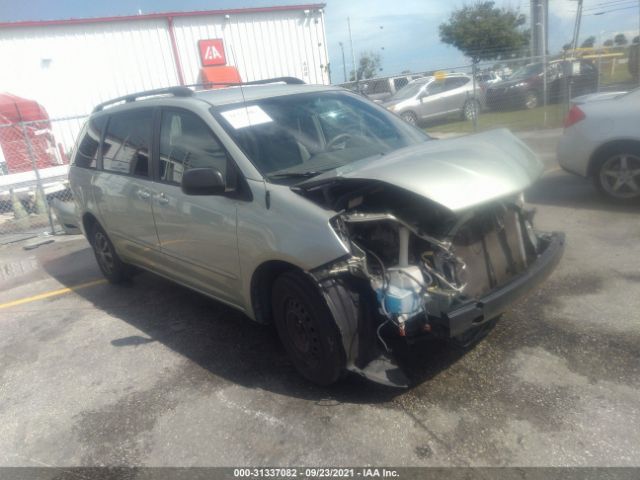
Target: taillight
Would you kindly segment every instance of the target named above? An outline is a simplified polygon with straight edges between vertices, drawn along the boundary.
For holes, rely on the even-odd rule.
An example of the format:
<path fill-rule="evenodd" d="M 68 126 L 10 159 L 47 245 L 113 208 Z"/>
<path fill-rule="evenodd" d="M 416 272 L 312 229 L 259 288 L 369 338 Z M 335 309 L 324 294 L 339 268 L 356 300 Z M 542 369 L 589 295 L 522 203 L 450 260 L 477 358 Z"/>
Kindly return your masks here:
<path fill-rule="evenodd" d="M 583 111 L 575 104 L 570 110 L 564 122 L 564 129 L 568 128 L 582 120 L 586 117 Z"/>

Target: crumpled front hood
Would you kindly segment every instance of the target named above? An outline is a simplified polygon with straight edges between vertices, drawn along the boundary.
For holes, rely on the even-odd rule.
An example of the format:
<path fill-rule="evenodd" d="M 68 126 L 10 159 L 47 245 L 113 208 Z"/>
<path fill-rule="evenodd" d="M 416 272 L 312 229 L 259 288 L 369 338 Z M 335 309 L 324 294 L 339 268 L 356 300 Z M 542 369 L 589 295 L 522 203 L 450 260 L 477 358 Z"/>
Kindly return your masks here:
<path fill-rule="evenodd" d="M 300 189 L 305 190 L 318 186 L 352 179 L 381 181 L 408 190 L 431 200 L 453 211 L 461 210 L 507 196 L 519 193 L 539 178 L 543 170 L 543 165 L 526 145 L 506 129 L 501 129 L 452 139 L 432 141 L 401 149 L 380 157 L 364 159 L 335 169 L 296 185 Z"/>

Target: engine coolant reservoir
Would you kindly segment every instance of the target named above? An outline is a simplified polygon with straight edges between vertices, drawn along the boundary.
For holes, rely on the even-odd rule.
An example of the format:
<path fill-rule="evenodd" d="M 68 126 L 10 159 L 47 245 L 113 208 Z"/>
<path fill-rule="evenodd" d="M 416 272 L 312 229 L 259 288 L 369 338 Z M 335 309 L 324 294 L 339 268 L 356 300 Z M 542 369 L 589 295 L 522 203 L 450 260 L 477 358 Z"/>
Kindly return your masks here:
<path fill-rule="evenodd" d="M 403 315 L 409 317 L 422 311 L 422 303 L 420 294 L 424 280 L 423 276 L 419 267 L 415 266 L 409 266 L 405 267 L 395 267 L 387 269 L 389 284 L 385 290 L 380 286 L 376 291 L 379 303 L 384 302 L 384 307 L 387 313 L 398 316 Z"/>

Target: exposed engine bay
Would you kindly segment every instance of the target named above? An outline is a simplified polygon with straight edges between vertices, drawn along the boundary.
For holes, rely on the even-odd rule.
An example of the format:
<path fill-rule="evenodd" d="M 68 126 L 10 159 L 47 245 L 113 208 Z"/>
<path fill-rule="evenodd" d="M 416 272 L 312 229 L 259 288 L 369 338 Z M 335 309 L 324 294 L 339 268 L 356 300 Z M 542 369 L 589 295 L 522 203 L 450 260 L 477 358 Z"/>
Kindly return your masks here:
<path fill-rule="evenodd" d="M 361 188 L 349 188 L 350 192 L 337 189 L 303 192 L 326 206 L 340 212 L 332 221 L 332 227 L 352 255 L 331 265 L 312 272 L 320 284 L 325 280 L 347 274 L 362 279 L 370 288 L 377 302 L 377 320 L 373 319 L 377 339 L 384 349 L 390 350 L 381 332 L 383 328 L 407 339 L 424 336 L 454 337 L 458 333 L 449 318 L 450 312 L 462 307 L 477 304 L 483 296 L 489 295 L 525 271 L 537 259 L 547 242 L 544 235 L 535 235 L 532 224 L 533 211 L 525 209 L 522 195 L 506 198 L 459 212 L 453 212 L 427 199 L 390 185 L 369 182 Z M 489 320 L 481 312 L 467 323 L 480 324 Z"/>

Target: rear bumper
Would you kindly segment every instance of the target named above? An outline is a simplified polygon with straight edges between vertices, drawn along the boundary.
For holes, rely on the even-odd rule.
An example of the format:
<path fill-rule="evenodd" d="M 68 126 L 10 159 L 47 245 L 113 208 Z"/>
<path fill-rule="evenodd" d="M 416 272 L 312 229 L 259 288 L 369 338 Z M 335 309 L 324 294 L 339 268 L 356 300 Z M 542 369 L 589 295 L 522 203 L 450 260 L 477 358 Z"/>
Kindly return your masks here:
<path fill-rule="evenodd" d="M 534 263 L 530 264 L 527 270 L 515 277 L 508 283 L 493 291 L 476 301 L 470 302 L 449 312 L 445 319 L 448 324 L 450 336 L 454 337 L 464 333 L 473 327 L 481 325 L 503 313 L 510 305 L 540 284 L 555 268 L 559 262 L 564 250 L 565 238 L 563 233 L 555 232 L 539 240 L 547 242 L 546 247 Z"/>

